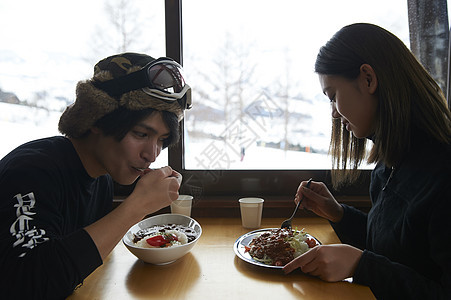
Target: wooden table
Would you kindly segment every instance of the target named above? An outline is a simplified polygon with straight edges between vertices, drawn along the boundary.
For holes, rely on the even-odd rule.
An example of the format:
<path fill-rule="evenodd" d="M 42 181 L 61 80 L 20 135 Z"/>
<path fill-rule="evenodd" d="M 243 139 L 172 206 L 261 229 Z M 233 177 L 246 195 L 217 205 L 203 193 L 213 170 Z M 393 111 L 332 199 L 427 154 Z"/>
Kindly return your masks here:
<path fill-rule="evenodd" d="M 313 299 L 375 299 L 369 288 L 348 282 L 328 283 L 316 278 L 305 275 L 298 270 L 285 276 L 280 269 L 273 269 L 256 266 L 243 261 L 236 256 L 233 250 L 233 245 L 237 238 L 251 230 L 242 228 L 240 218 L 197 218 L 203 229 L 203 234 L 191 252 L 175 262 L 168 265 L 158 266 L 144 263 L 131 254 L 120 241 L 103 265 L 93 272 L 84 282 L 68 299 L 210 299 Z M 330 224 L 321 218 L 298 218 L 293 221 L 293 227 L 304 228 L 324 244 L 340 243 Z M 279 227 L 283 219 L 271 218 L 262 220 L 262 228 L 272 228 Z"/>

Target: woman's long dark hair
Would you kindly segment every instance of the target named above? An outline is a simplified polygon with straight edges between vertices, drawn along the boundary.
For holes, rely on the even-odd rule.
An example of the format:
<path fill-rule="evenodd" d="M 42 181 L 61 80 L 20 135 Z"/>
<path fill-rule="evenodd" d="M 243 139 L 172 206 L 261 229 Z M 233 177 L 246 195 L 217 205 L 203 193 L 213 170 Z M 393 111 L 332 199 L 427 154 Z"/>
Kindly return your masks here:
<path fill-rule="evenodd" d="M 381 27 L 371 24 L 360 23 L 345 26 L 333 36 L 319 51 L 315 65 L 315 72 L 322 75 L 335 75 L 344 77 L 351 80 L 356 79 L 362 64 L 369 64 L 375 71 L 378 82 L 376 93 L 378 100 L 378 111 L 376 128 L 374 134 L 371 138 L 374 143 L 368 157 L 366 151 L 366 139 L 358 139 L 343 127 L 339 119 L 333 120 L 331 142 L 329 150 L 333 158 L 332 174 L 334 187 L 355 181 L 359 175 L 358 167 L 363 159 L 367 157 L 369 163 L 382 162 L 388 166 L 395 166 L 412 147 L 411 140 L 419 128 L 429 137 L 441 143 L 449 144 L 451 140 L 451 116 L 443 93 L 437 84 L 401 40 L 391 33 Z"/>

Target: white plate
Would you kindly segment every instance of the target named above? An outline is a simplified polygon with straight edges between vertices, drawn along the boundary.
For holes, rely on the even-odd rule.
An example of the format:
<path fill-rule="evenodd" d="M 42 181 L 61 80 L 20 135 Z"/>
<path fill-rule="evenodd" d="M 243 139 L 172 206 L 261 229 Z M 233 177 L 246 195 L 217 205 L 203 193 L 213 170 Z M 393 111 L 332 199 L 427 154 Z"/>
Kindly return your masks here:
<path fill-rule="evenodd" d="M 283 266 L 268 265 L 258 261 L 254 260 L 246 250 L 245 247 L 249 245 L 254 238 L 265 232 L 268 232 L 274 229 L 279 229 L 277 228 L 265 228 L 261 229 L 255 230 L 245 234 L 238 238 L 234 244 L 234 251 L 237 256 L 244 261 L 255 265 L 265 267 L 265 268 L 282 269 Z M 322 244 L 319 240 L 307 233 L 306 236 L 315 240 L 318 244 Z"/>

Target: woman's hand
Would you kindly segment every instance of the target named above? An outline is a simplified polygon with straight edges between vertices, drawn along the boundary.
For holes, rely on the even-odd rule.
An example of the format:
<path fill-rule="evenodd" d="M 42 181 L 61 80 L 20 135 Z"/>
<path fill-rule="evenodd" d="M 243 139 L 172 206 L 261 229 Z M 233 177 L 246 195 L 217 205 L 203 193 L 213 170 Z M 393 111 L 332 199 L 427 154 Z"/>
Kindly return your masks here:
<path fill-rule="evenodd" d="M 355 270 L 362 255 L 362 251 L 360 249 L 344 244 L 336 244 L 332 245 L 320 245 L 311 249 L 307 252 L 296 258 L 284 266 L 283 270 L 286 275 L 299 267 L 303 272 L 320 278 L 325 281 L 334 282 L 343 280 L 354 275 Z"/>
<path fill-rule="evenodd" d="M 302 198 L 303 200 L 300 206 L 301 207 L 311 211 L 320 216 L 329 220 L 333 222 L 338 222 L 342 219 L 343 215 L 343 208 L 336 200 L 330 192 L 324 183 L 320 182 L 312 182 L 309 188 L 306 187 L 307 182 L 303 181 L 299 186 L 294 200 L 296 203 Z"/>

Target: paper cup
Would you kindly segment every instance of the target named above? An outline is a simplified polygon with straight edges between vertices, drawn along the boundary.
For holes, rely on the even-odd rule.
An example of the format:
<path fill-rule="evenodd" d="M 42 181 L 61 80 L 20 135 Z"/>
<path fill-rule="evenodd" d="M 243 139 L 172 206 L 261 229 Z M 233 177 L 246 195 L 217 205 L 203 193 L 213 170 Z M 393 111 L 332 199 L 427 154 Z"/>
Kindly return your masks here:
<path fill-rule="evenodd" d="M 255 228 L 259 228 L 261 224 L 261 221 L 263 206 L 264 199 L 260 198 L 248 197 L 250 198 L 243 198 L 239 199 L 242 224 L 244 228 L 252 229 Z"/>
<path fill-rule="evenodd" d="M 171 213 L 176 214 L 180 214 L 184 215 L 189 216 L 191 215 L 191 211 L 193 196 L 189 195 L 179 195 L 178 199 L 172 202 L 170 206 L 171 208 Z"/>

